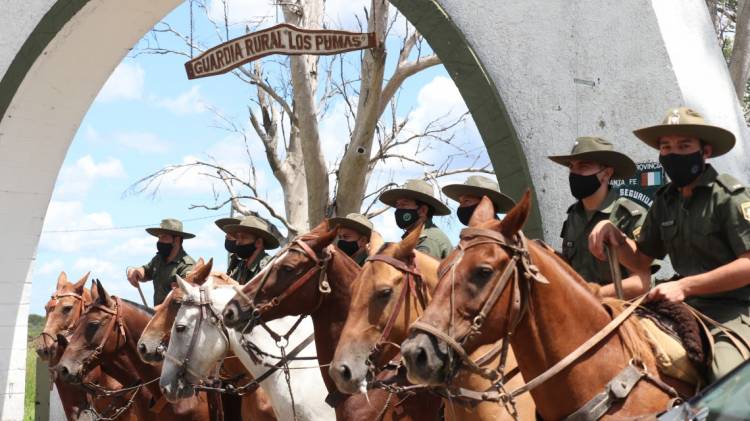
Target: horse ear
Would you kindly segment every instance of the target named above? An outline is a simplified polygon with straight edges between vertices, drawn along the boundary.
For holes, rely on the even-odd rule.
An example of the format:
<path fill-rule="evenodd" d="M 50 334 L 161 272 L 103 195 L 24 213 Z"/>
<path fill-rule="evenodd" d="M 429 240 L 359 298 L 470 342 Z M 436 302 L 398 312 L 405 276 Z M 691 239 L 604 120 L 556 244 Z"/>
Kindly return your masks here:
<path fill-rule="evenodd" d="M 56 286 L 56 290 L 59 291 L 68 283 L 69 283 L 66 272 L 62 271 L 58 277 Z"/>
<path fill-rule="evenodd" d="M 87 272 L 87 273 L 83 275 L 83 277 L 78 280 L 74 285 L 74 289 L 77 294 L 81 295 L 83 292 L 86 283 L 91 272 Z"/>
<path fill-rule="evenodd" d="M 531 191 L 527 190 L 522 198 L 516 206 L 508 212 L 502 221 L 499 228 L 501 233 L 507 236 L 511 236 L 517 233 L 524 225 L 529 215 L 531 206 Z"/>
<path fill-rule="evenodd" d="M 398 243 L 398 247 L 393 257 L 403 260 L 410 258 L 413 254 L 420 237 L 421 236 L 425 221 L 424 219 L 420 219 L 412 230 Z"/>
<path fill-rule="evenodd" d="M 470 227 L 474 227 L 479 225 L 484 222 L 494 219 L 495 215 L 495 210 L 491 200 L 487 196 L 483 196 L 481 200 L 477 206 L 470 220 L 469 225 Z"/>
<path fill-rule="evenodd" d="M 370 240 L 368 246 L 368 255 L 371 256 L 376 254 L 382 247 L 384 243 L 384 240 L 381 234 L 375 230 L 371 230 Z"/>
<path fill-rule="evenodd" d="M 206 280 L 209 276 L 212 268 L 213 261 L 212 257 L 207 265 L 204 263 L 201 257 L 200 261 L 202 264 L 198 267 L 196 266 L 188 277 L 190 281 L 194 284 L 198 285 L 202 285 Z"/>
<path fill-rule="evenodd" d="M 316 236 L 307 240 L 308 245 L 314 250 L 318 251 L 331 244 L 338 234 L 338 227 L 331 230 L 328 229 L 328 219 L 323 219 L 325 220 L 310 232 L 315 232 Z"/>
<path fill-rule="evenodd" d="M 202 286 L 206 289 L 210 289 L 209 290 L 214 288 L 215 281 L 215 277 L 209 275 L 206 279 Z"/>
<path fill-rule="evenodd" d="M 185 294 L 189 294 L 191 289 L 191 285 L 178 274 L 176 276 L 176 280 L 179 287 Z"/>
<path fill-rule="evenodd" d="M 96 279 L 93 290 L 93 296 L 95 301 L 100 304 L 110 307 L 111 302 L 111 298 L 102 285 L 99 279 Z"/>

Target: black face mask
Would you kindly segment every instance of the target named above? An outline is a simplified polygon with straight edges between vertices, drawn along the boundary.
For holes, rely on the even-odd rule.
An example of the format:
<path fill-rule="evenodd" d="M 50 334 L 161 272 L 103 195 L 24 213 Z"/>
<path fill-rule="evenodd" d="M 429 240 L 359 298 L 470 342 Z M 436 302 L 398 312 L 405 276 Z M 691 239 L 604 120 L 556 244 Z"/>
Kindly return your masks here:
<path fill-rule="evenodd" d="M 468 226 L 471 218 L 478 205 L 479 204 L 475 204 L 475 205 L 459 207 L 457 209 L 457 216 L 459 220 L 463 225 Z"/>
<path fill-rule="evenodd" d="M 163 257 L 163 258 L 167 258 L 171 253 L 173 249 L 173 244 L 171 243 L 157 242 L 156 247 L 157 245 L 157 254 Z"/>
<path fill-rule="evenodd" d="M 417 221 L 418 217 L 418 213 L 417 209 L 395 209 L 395 219 L 397 224 L 399 228 L 403 229 L 407 229 Z"/>
<path fill-rule="evenodd" d="M 357 241 L 349 241 L 341 239 L 337 241 L 337 247 L 349 256 L 353 256 L 359 249 L 359 245 Z"/>
<path fill-rule="evenodd" d="M 236 255 L 243 259 L 246 259 L 253 255 L 256 249 L 256 247 L 254 243 L 249 243 L 251 244 L 240 245 L 236 245 L 235 247 L 235 251 Z"/>
<path fill-rule="evenodd" d="M 224 243 L 225 250 L 229 252 L 230 253 L 236 253 L 236 249 L 237 245 L 235 240 L 225 239 L 225 245 Z"/>
<path fill-rule="evenodd" d="M 571 172 L 569 175 L 569 182 L 571 193 L 576 199 L 581 200 L 594 194 L 601 185 L 601 182 L 597 176 L 600 171 L 591 175 L 585 176 L 577 174 Z"/>
<path fill-rule="evenodd" d="M 659 161 L 674 185 L 678 187 L 682 187 L 686 186 L 695 180 L 704 170 L 703 151 L 698 151 L 692 154 L 682 155 L 676 154 L 660 155 Z"/>

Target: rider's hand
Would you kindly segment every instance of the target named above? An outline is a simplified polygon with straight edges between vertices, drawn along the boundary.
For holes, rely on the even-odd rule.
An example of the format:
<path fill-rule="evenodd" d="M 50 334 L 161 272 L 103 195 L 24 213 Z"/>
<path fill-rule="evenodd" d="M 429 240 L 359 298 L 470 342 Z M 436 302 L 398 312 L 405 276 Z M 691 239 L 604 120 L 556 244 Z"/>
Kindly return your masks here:
<path fill-rule="evenodd" d="M 145 277 L 145 272 L 142 267 L 137 268 L 129 268 L 127 274 L 127 278 L 130 283 L 133 287 L 137 287 L 139 282 L 141 282 Z"/>
<path fill-rule="evenodd" d="M 672 302 L 683 302 L 687 297 L 684 286 L 680 279 L 677 281 L 665 282 L 651 289 L 648 296 L 647 301 L 660 301 L 664 300 Z"/>
<path fill-rule="evenodd" d="M 613 224 L 607 219 L 596 224 L 589 236 L 589 250 L 598 260 L 606 260 L 606 254 L 604 250 L 604 245 L 617 246 L 625 244 L 625 235 Z"/>

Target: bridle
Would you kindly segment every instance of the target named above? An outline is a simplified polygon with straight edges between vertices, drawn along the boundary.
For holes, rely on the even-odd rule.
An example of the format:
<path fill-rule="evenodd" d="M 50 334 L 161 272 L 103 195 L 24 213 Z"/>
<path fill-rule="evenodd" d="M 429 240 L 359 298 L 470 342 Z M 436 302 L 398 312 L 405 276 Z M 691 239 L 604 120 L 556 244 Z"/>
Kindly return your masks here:
<path fill-rule="evenodd" d="M 172 355 L 168 352 L 164 351 L 164 357 L 174 363 L 178 366 L 178 370 L 177 378 L 182 378 L 188 372 L 200 380 L 201 375 L 191 370 L 188 366 L 196 347 L 198 336 L 204 320 L 208 320 L 222 332 L 222 337 L 228 349 L 230 345 L 228 332 L 219 313 L 213 306 L 208 291 L 204 286 L 199 286 L 199 298 L 197 302 L 190 296 L 182 300 L 176 300 L 175 303 L 186 307 L 197 307 L 199 311 L 198 314 L 198 320 L 194 328 L 185 356 L 181 359 Z"/>
<path fill-rule="evenodd" d="M 525 236 L 520 232 L 510 237 L 492 230 L 476 228 L 466 228 L 461 231 L 459 243 L 457 247 L 458 252 L 452 261 L 446 265 L 440 274 L 440 279 L 450 272 L 451 289 L 455 284 L 455 270 L 468 249 L 484 244 L 498 245 L 510 255 L 510 262 L 488 282 L 490 286 L 486 297 L 481 308 L 472 319 L 470 327 L 462 332 L 452 334 L 453 318 L 448 333 L 419 320 L 410 325 L 413 331 L 422 331 L 432 335 L 445 342 L 460 359 L 454 369 L 458 369 L 461 364 L 465 365 L 469 370 L 493 381 L 502 376 L 509 347 L 509 339 L 528 310 L 528 299 L 531 286 L 531 282 L 521 282 L 520 277 L 542 283 L 549 283 L 532 262 L 527 248 Z M 507 317 L 508 322 L 500 350 L 500 366 L 496 369 L 490 370 L 483 368 L 470 358 L 464 347 L 467 341 L 480 333 L 487 317 L 508 286 L 512 289 Z M 453 294 L 451 294 L 451 317 L 453 317 Z"/>
<path fill-rule="evenodd" d="M 384 326 L 379 338 L 372 347 L 368 355 L 367 363 L 371 370 L 375 371 L 373 377 L 383 368 L 375 367 L 380 358 L 382 352 L 386 345 L 392 343 L 387 340 L 398 317 L 409 296 L 413 296 L 423 311 L 426 307 L 427 301 L 426 287 L 422 276 L 416 265 L 414 253 L 411 255 L 406 262 L 385 254 L 375 254 L 367 258 L 365 262 L 373 262 L 377 261 L 385 263 L 403 273 L 401 291 L 392 311 Z M 399 354 L 394 361 L 400 359 Z"/>
<path fill-rule="evenodd" d="M 103 338 L 91 354 L 81 361 L 83 369 L 85 372 L 92 362 L 99 357 L 107 343 L 113 331 L 117 331 L 118 335 L 116 341 L 115 347 L 119 349 L 120 338 L 126 343 L 126 337 L 125 326 L 123 322 L 121 313 L 122 303 L 120 297 L 112 297 L 114 304 L 114 308 L 110 308 L 104 305 L 98 303 L 94 303 L 87 307 L 81 316 L 90 313 L 92 310 L 97 309 L 111 315 L 111 319 L 105 331 Z"/>
<path fill-rule="evenodd" d="M 51 300 L 55 300 L 51 310 L 50 311 L 54 310 L 60 299 L 66 297 L 73 297 L 79 304 L 78 314 L 75 320 L 67 327 L 57 334 L 67 337 L 76 327 L 80 319 L 84 312 L 86 305 L 83 295 L 72 292 L 60 293 L 57 292 L 51 296 Z M 57 343 L 57 338 L 43 331 L 39 334 L 43 339 L 43 343 L 46 350 L 49 351 L 47 344 L 48 337 L 53 343 Z"/>

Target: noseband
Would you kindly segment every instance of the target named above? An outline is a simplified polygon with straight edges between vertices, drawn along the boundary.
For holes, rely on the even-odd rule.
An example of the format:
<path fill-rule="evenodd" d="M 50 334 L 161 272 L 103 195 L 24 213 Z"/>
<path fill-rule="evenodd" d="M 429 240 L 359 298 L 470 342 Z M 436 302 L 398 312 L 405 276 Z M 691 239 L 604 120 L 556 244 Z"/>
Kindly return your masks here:
<path fill-rule="evenodd" d="M 410 330 L 424 332 L 434 336 L 446 343 L 454 353 L 460 357 L 459 364 L 463 364 L 471 371 L 491 380 L 495 380 L 502 375 L 508 351 L 509 340 L 528 309 L 528 300 L 531 282 L 520 282 L 520 277 L 542 283 L 549 283 L 532 262 L 527 248 L 525 236 L 520 232 L 510 238 L 493 230 L 474 228 L 466 228 L 461 231 L 457 256 L 440 272 L 440 279 L 450 272 L 451 289 L 455 284 L 455 269 L 467 250 L 476 246 L 487 244 L 501 246 L 510 256 L 510 262 L 489 281 L 489 293 L 480 310 L 473 318 L 469 328 L 457 334 L 452 334 L 454 308 L 453 293 L 451 293 L 451 322 L 448 334 L 431 325 L 418 320 L 411 325 Z M 507 317 L 508 323 L 500 351 L 500 366 L 492 371 L 484 368 L 470 358 L 464 347 L 470 338 L 481 333 L 485 320 L 509 285 L 512 289 Z"/>

